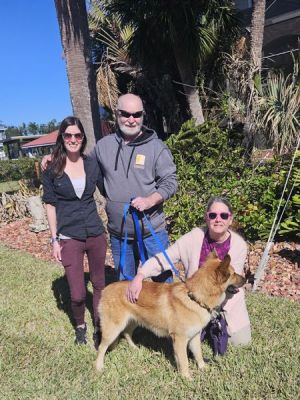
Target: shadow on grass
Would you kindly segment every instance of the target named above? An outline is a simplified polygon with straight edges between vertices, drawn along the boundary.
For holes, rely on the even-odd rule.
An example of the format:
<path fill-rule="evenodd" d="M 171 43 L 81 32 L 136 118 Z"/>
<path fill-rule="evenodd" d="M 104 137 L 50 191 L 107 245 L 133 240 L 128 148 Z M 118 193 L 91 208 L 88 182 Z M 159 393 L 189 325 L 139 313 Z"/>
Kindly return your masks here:
<path fill-rule="evenodd" d="M 75 322 L 73 318 L 72 309 L 71 311 L 70 293 L 69 286 L 65 275 L 56 279 L 52 283 L 52 288 L 53 294 L 56 300 L 57 308 L 62 311 L 66 313 L 72 325 L 75 326 Z M 85 272 L 84 275 L 86 290 L 86 307 L 91 316 L 92 321 L 93 319 L 93 315 L 92 294 L 87 288 L 89 280 L 89 273 Z M 114 269 L 109 266 L 105 266 L 105 279 L 106 285 L 117 281 L 117 277 L 114 271 Z"/>
<path fill-rule="evenodd" d="M 146 329 L 141 327 L 137 327 L 133 334 L 133 340 L 136 345 L 145 347 L 155 352 L 158 352 L 164 355 L 175 368 L 176 366 L 171 338 L 164 338 L 158 337 L 150 331 Z"/>
<path fill-rule="evenodd" d="M 150 331 L 142 327 L 138 327 L 134 332 L 133 336 L 133 340 L 136 345 L 143 346 L 155 352 L 158 352 L 164 355 L 164 356 L 171 364 L 175 369 L 177 368 L 175 359 L 174 354 L 172 339 L 169 337 L 162 338 L 157 336 Z M 204 357 L 204 361 L 208 364 L 216 361 L 215 357 L 212 356 L 208 357 Z M 193 360 L 194 356 L 187 347 L 188 358 Z M 199 336 L 199 342 L 200 340 L 200 334 Z"/>

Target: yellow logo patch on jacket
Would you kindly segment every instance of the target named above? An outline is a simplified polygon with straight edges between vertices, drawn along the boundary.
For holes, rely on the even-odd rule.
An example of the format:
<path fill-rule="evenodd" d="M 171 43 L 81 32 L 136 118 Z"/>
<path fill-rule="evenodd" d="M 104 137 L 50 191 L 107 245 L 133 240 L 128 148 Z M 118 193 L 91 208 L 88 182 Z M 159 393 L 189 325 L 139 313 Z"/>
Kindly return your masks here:
<path fill-rule="evenodd" d="M 145 155 L 141 154 L 137 154 L 136 156 L 135 163 L 135 167 L 138 168 L 144 168 L 145 162 Z"/>

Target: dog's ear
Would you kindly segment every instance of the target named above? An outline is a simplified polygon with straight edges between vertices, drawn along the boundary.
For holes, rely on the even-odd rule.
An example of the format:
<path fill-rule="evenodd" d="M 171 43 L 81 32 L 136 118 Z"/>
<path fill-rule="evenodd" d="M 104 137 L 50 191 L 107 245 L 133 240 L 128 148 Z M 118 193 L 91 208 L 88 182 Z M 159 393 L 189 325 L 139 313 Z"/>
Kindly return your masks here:
<path fill-rule="evenodd" d="M 208 255 L 206 258 L 206 262 L 208 260 L 218 259 L 218 256 L 214 248 Z"/>
<path fill-rule="evenodd" d="M 222 262 L 221 263 L 222 267 L 226 268 L 227 270 L 229 266 L 231 261 L 231 258 L 229 254 L 226 254 Z"/>
<path fill-rule="evenodd" d="M 229 268 L 231 260 L 230 256 L 228 254 L 224 257 L 223 261 L 221 261 L 216 271 L 217 274 L 217 278 L 221 284 L 225 282 L 229 279 L 230 275 Z"/>

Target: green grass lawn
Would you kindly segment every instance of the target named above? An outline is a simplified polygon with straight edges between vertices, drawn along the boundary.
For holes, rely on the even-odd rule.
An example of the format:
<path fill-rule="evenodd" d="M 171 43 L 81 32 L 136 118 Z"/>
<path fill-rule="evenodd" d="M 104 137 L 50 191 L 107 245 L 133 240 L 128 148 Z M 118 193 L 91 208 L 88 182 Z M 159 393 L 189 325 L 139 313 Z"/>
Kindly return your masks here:
<path fill-rule="evenodd" d="M 248 295 L 247 300 L 253 328 L 253 341 L 251 346 L 244 348 L 230 348 L 226 356 L 214 360 L 208 346 L 204 345 L 204 357 L 210 360 L 209 367 L 206 371 L 198 371 L 193 360 L 189 359 L 194 381 L 188 382 L 181 378 L 174 368 L 173 355 L 169 340 L 159 339 L 142 329 L 134 335 L 140 346 L 139 350 L 133 351 L 123 339 L 117 347 L 106 355 L 105 366 L 102 374 L 98 374 L 94 367 L 96 353 L 92 346 L 92 332 L 90 312 L 87 310 L 88 333 L 89 345 L 79 347 L 74 345 L 73 329 L 69 317 L 68 292 L 62 269 L 56 265 L 36 260 L 26 253 L 11 250 L 0 246 L 0 274 L 1 278 L 0 295 L 0 399 L 64 399 L 68 400 L 89 399 L 223 399 L 267 399 L 288 399 L 295 400 L 300 398 L 300 304 L 258 294 Z"/>

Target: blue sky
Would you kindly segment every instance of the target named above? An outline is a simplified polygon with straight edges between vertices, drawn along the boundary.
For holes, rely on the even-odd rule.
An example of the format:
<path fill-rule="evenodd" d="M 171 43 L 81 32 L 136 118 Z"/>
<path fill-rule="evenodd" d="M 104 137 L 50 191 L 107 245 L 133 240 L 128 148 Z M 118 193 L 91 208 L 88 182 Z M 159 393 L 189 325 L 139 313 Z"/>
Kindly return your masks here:
<path fill-rule="evenodd" d="M 66 116 L 72 114 L 72 111 L 65 62 L 62 57 L 63 53 L 56 14 L 54 0 L 0 0 L 0 117 L 0 121 L 7 126 L 18 126 L 23 122 L 29 122 L 46 123 L 53 119 L 60 121 Z"/>

